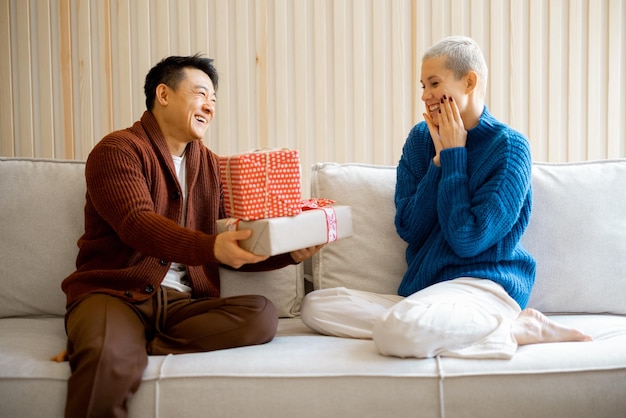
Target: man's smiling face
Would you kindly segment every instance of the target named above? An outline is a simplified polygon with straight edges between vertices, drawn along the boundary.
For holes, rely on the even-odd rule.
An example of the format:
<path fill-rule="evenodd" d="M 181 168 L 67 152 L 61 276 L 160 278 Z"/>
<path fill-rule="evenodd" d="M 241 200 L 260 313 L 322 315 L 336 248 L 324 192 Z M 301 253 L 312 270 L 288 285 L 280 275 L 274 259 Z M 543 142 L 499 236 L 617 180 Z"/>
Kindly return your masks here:
<path fill-rule="evenodd" d="M 179 82 L 176 89 L 168 88 L 167 112 L 169 125 L 166 129 L 170 135 L 181 141 L 186 142 L 203 138 L 215 114 L 216 96 L 213 84 L 209 76 L 201 70 L 193 68 L 185 68 L 185 78 Z"/>

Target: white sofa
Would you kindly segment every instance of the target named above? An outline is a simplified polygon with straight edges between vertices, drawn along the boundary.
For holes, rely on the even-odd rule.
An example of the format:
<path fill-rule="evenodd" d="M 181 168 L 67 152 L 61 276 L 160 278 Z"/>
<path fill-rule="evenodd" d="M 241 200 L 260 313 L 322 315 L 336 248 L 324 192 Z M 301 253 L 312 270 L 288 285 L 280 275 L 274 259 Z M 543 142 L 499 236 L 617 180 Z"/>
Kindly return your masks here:
<path fill-rule="evenodd" d="M 270 297 L 280 309 L 278 337 L 266 345 L 187 355 L 151 356 L 142 385 L 130 404 L 130 417 L 551 417 L 626 417 L 626 159 L 568 164 L 533 164 L 534 210 L 524 243 L 538 261 L 537 281 L 529 305 L 549 314 L 552 319 L 580 328 L 594 336 L 594 342 L 547 344 L 520 347 L 513 360 L 403 359 L 380 356 L 371 341 L 319 336 L 305 327 L 298 317 L 302 296 L 312 288 L 344 286 L 394 294 L 404 270 L 404 244 L 397 236 L 393 227 L 395 167 L 353 164 L 319 164 L 312 168 L 311 196 L 328 198 L 353 207 L 354 236 L 328 245 L 311 262 L 269 273 L 257 274 L 223 271 L 223 294 L 260 293 Z M 59 282 L 73 270 L 83 218 L 84 183 L 82 162 L 0 158 L 0 415 L 4 417 L 62 417 L 70 365 L 47 360 L 66 345 L 63 321 L 65 299 Z"/>

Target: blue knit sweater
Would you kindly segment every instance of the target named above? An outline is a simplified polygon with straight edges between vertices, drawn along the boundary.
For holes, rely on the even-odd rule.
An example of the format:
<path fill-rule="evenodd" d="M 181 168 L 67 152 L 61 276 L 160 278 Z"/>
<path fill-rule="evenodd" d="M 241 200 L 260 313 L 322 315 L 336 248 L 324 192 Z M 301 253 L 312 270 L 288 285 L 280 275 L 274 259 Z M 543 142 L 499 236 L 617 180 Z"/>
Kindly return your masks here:
<path fill-rule="evenodd" d="M 440 168 L 431 161 L 436 153 L 425 121 L 416 125 L 409 134 L 398 166 L 395 198 L 396 210 L 395 222 L 398 233 L 408 244 L 406 255 L 408 268 L 398 290 L 399 295 L 407 296 L 438 282 L 461 277 L 471 277 L 489 279 L 500 284 L 523 309 L 527 304 L 535 277 L 535 260 L 520 246 L 520 239 L 529 221 L 532 203 L 531 192 L 531 158 L 529 144 L 524 136 L 495 119 L 485 107 L 477 126 L 468 131 L 466 147 L 446 149 L 440 152 Z"/>

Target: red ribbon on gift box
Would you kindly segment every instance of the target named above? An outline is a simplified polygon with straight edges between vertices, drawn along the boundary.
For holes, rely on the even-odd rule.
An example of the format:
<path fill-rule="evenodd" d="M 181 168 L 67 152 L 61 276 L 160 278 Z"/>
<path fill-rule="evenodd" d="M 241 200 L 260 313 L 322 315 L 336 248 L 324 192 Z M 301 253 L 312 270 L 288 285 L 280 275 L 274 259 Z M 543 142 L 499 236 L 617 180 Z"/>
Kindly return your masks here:
<path fill-rule="evenodd" d="M 333 200 L 320 198 L 312 198 L 310 199 L 306 199 L 301 201 L 302 211 L 307 210 L 316 209 L 337 203 Z"/>
<path fill-rule="evenodd" d="M 338 236 L 337 229 L 337 220 L 335 211 L 332 207 L 328 207 L 336 202 L 330 199 L 314 198 L 309 199 L 302 201 L 302 210 L 316 210 L 316 209 L 324 211 L 326 217 L 327 229 L 327 239 L 326 243 L 332 242 L 337 240 Z"/>
<path fill-rule="evenodd" d="M 302 206 L 302 211 L 309 210 L 321 210 L 325 213 L 327 228 L 327 238 L 326 243 L 332 242 L 338 239 L 338 231 L 336 212 L 330 205 L 336 203 L 333 200 L 316 198 L 311 198 L 313 199 L 302 200 L 301 204 Z M 229 231 L 238 230 L 238 225 L 241 219 L 233 218 L 229 218 L 226 224 Z"/>

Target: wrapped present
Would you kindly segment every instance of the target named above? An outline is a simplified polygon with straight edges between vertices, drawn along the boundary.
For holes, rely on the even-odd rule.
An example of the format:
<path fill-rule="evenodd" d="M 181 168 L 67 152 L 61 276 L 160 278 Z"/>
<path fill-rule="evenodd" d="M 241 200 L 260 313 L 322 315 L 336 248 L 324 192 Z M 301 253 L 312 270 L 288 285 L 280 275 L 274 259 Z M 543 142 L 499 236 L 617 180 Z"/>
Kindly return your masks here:
<path fill-rule="evenodd" d="M 233 230 L 251 229 L 253 233 L 251 237 L 245 240 L 239 241 L 239 245 L 246 250 L 259 255 L 275 255 L 313 246 L 331 242 L 352 236 L 353 230 L 351 206 L 333 205 L 303 211 L 298 216 L 270 218 L 248 221 L 232 218 L 217 220 L 218 232 Z"/>
<path fill-rule="evenodd" d="M 224 191 L 224 200 L 227 216 L 245 220 L 249 220 L 298 215 L 301 211 L 301 176 L 299 156 L 297 150 L 267 150 L 225 157 L 220 157 L 221 179 Z"/>

